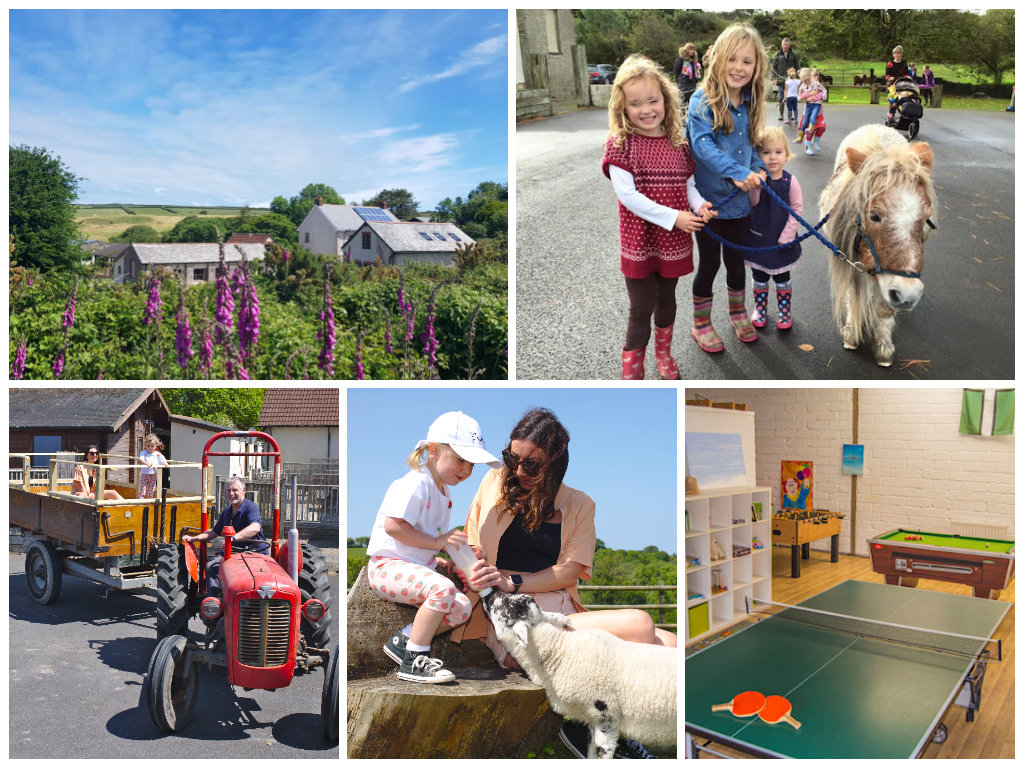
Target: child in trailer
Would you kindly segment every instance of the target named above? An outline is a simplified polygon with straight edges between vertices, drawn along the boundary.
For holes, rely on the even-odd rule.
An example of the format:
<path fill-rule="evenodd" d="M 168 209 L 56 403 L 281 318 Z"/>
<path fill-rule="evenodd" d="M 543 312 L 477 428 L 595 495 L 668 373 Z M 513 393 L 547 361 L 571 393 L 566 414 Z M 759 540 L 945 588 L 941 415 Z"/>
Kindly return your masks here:
<path fill-rule="evenodd" d="M 757 341 L 757 333 L 751 324 L 745 308 L 746 275 L 743 254 L 733 247 L 721 245 L 709 235 L 710 230 L 727 242 L 741 245 L 747 241 L 750 208 L 747 195 L 740 194 L 724 202 L 737 188 L 746 193 L 762 184 L 765 168 L 754 150 L 753 138 L 759 135 L 764 126 L 765 86 L 768 62 L 759 33 L 748 24 L 734 24 L 721 33 L 712 48 L 703 84 L 691 98 L 687 120 L 687 136 L 697 163 L 695 174 L 696 187 L 702 198 L 718 206 L 718 216 L 697 233 L 699 261 L 693 285 L 694 320 L 691 335 L 702 350 L 709 353 L 722 352 L 724 344 L 712 325 L 713 284 L 720 266 L 725 265 L 730 321 L 739 339 L 744 342 Z"/>
<path fill-rule="evenodd" d="M 461 412 L 448 412 L 437 418 L 407 460 L 411 471 L 391 484 L 378 511 L 367 550 L 370 557 L 367 572 L 369 584 L 385 600 L 419 607 L 413 621 L 405 627 L 396 630 L 383 648 L 384 652 L 399 665 L 398 678 L 408 681 L 423 683 L 445 683 L 455 680 L 454 673 L 442 668 L 441 660 L 428 657 L 433 636 L 467 621 L 471 610 L 469 599 L 453 584 L 454 568 L 450 562 L 436 559 L 437 553 L 448 544 L 467 544 L 462 531 L 449 528 L 451 502 L 448 488 L 470 477 L 474 464 L 485 463 L 497 469 L 501 462 L 486 450 L 478 422 Z"/>
<path fill-rule="evenodd" d="M 693 272 L 692 232 L 699 230 L 712 214 L 706 205 L 703 217 L 690 212 L 686 190 L 694 171 L 694 160 L 683 134 L 678 89 L 659 66 L 645 56 L 632 55 L 619 67 L 609 104 L 609 135 L 602 164 L 603 173 L 611 180 L 619 202 L 620 242 L 620 264 L 629 298 L 629 315 L 622 353 L 622 379 L 644 379 L 644 357 L 650 337 L 653 315 L 656 365 L 659 379 L 680 379 L 680 373 L 670 352 L 676 313 L 675 289 L 679 277 Z"/>
<path fill-rule="evenodd" d="M 154 498 L 155 494 L 157 477 L 156 473 L 163 467 L 168 466 L 168 462 L 161 452 L 165 447 L 155 434 L 149 434 L 145 441 L 145 447 L 141 452 L 139 458 L 144 467 L 140 472 L 139 479 L 139 491 L 138 498 Z"/>
<path fill-rule="evenodd" d="M 798 242 L 786 248 L 762 252 L 747 252 L 746 264 L 751 267 L 754 303 L 751 321 L 755 328 L 762 329 L 768 324 L 768 283 L 772 278 L 776 285 L 778 313 L 776 323 L 777 329 L 786 330 L 792 328 L 792 287 L 790 269 L 800 260 L 801 248 Z M 773 198 L 761 189 L 755 189 L 748 193 L 751 206 L 749 246 L 755 248 L 775 246 L 793 242 L 797 235 L 798 221 Z M 783 169 L 787 161 L 793 156 L 782 128 L 768 127 L 762 133 L 757 152 L 769 174 L 764 183 L 798 214 L 802 215 L 802 192 L 796 177 Z"/>

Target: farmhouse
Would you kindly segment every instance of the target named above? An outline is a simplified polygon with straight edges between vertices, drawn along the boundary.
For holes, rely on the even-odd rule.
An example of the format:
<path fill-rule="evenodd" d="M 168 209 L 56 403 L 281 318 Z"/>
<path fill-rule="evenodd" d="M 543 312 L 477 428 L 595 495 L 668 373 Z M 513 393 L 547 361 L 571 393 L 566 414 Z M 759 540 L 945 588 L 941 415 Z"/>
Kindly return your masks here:
<path fill-rule="evenodd" d="M 115 284 L 137 280 L 145 271 L 161 268 L 172 272 L 182 277 L 186 285 L 214 281 L 219 260 L 219 247 L 217 243 L 193 243 L 149 244 L 135 243 L 125 250 L 114 263 L 113 276 Z M 251 262 L 262 260 L 264 253 L 263 245 L 255 243 L 231 244 L 224 248 L 225 260 L 228 264 L 239 263 L 244 253 L 246 259 Z"/>
<path fill-rule="evenodd" d="M 268 388 L 265 393 L 257 428 L 276 438 L 283 454 L 290 463 L 324 462 L 330 460 L 337 461 L 338 454 L 339 416 L 339 394 L 337 388 Z"/>
<path fill-rule="evenodd" d="M 146 434 L 155 433 L 169 448 L 163 454 L 170 459 L 170 413 L 165 401 L 156 388 L 112 388 L 90 389 L 58 388 L 40 389 L 12 388 L 9 393 L 9 450 L 13 453 L 30 453 L 32 467 L 48 467 L 50 456 L 67 452 L 82 454 L 90 444 L 96 444 L 102 454 L 138 457 Z M 110 473 L 112 479 L 130 483 L 137 482 L 134 469 Z M 12 458 L 10 467 L 21 467 L 20 462 Z"/>
<path fill-rule="evenodd" d="M 374 264 L 379 257 L 382 264 L 399 266 L 412 262 L 423 262 L 444 265 L 452 265 L 459 249 L 472 246 L 476 242 L 455 225 L 450 223 L 398 222 L 384 222 L 366 221 L 343 245 L 344 258 L 360 264 Z"/>
<path fill-rule="evenodd" d="M 341 256 L 344 243 L 368 220 L 390 222 L 397 222 L 395 215 L 385 207 L 378 207 L 324 204 L 318 195 L 315 204 L 298 228 L 299 244 L 316 253 Z"/>

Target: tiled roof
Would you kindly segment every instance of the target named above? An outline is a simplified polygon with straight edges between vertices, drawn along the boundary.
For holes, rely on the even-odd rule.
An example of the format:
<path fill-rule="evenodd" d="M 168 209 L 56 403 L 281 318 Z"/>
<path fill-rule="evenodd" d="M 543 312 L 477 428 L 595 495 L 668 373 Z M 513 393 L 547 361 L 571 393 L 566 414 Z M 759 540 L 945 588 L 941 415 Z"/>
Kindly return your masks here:
<path fill-rule="evenodd" d="M 243 243 L 265 244 L 269 242 L 273 242 L 273 238 L 270 234 L 256 233 L 233 233 L 225 242 L 226 244 Z"/>
<path fill-rule="evenodd" d="M 356 206 L 323 204 L 319 207 L 320 211 L 334 227 L 336 231 L 354 231 L 363 225 L 364 221 L 355 211 L 355 207 L 367 207 L 365 206 Z M 381 209 L 391 220 L 397 222 L 398 220 L 389 210 Z"/>
<path fill-rule="evenodd" d="M 118 388 L 86 389 L 64 388 L 12 388 L 9 392 L 9 428 L 62 428 L 117 429 L 132 412 L 153 392 L 153 388 Z"/>
<path fill-rule="evenodd" d="M 455 252 L 457 246 L 468 247 L 476 242 L 453 223 L 397 222 L 366 222 L 365 226 L 374 231 L 394 252 Z M 349 240 L 354 239 L 359 233 L 355 233 Z"/>
<path fill-rule="evenodd" d="M 160 244 L 136 244 L 131 245 L 142 264 L 153 264 L 215 262 L 219 262 L 219 248 L 217 243 L 182 243 Z M 251 261 L 263 259 L 264 253 L 263 244 L 232 244 L 224 248 L 225 261 L 229 263 L 240 262 L 242 257 L 239 248 L 244 252 L 247 260 Z"/>
<path fill-rule="evenodd" d="M 264 399 L 258 424 L 260 428 L 279 426 L 339 426 L 339 393 L 337 388 L 268 388 L 265 392 Z"/>

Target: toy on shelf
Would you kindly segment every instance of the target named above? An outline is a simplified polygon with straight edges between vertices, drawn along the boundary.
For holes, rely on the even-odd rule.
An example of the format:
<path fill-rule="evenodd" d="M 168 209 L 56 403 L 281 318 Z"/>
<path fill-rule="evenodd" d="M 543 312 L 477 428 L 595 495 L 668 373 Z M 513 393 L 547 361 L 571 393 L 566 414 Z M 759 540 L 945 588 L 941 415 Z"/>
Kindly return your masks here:
<path fill-rule="evenodd" d="M 712 539 L 710 543 L 711 561 L 725 560 L 726 556 L 725 551 L 719 543 L 717 539 Z"/>
<path fill-rule="evenodd" d="M 751 548 L 734 544 L 732 548 L 734 558 L 742 557 L 750 554 Z"/>
<path fill-rule="evenodd" d="M 688 569 L 698 568 L 701 564 L 700 558 L 695 556 L 687 556 L 686 560 Z"/>
<path fill-rule="evenodd" d="M 752 549 L 763 549 L 764 545 L 755 535 L 752 539 Z"/>

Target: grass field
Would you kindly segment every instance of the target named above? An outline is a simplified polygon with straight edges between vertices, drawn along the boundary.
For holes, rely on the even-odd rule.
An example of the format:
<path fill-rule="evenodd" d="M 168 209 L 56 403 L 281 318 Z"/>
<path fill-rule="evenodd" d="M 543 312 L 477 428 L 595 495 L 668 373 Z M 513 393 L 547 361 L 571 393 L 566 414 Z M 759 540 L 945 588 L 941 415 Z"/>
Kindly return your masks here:
<path fill-rule="evenodd" d="M 187 216 L 210 217 L 226 217 L 237 216 L 241 209 L 234 207 L 201 207 L 185 206 L 121 205 L 112 204 L 108 205 L 77 205 L 78 215 L 76 220 L 84 238 L 105 241 L 109 241 L 111 237 L 119 235 L 129 227 L 137 225 L 148 225 L 162 234 L 173 228 L 175 224 Z M 265 213 L 268 209 L 249 209 L 255 213 Z"/>
<path fill-rule="evenodd" d="M 953 97 L 944 95 L 940 109 L 945 110 L 966 110 L 1003 111 L 1009 102 L 990 98 Z M 834 87 L 829 89 L 829 104 L 870 104 L 870 90 L 867 86 L 851 87 Z M 884 107 L 886 103 L 884 91 L 880 96 L 879 106 Z"/>

